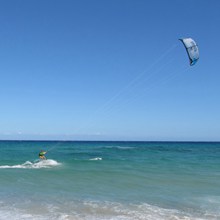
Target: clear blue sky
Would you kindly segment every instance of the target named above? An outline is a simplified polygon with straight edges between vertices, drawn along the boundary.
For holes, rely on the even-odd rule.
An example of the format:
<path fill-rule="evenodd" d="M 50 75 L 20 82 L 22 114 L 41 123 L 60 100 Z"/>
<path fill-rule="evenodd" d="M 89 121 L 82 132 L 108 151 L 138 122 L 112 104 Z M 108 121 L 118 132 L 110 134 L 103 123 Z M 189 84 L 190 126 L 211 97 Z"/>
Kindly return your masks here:
<path fill-rule="evenodd" d="M 220 44 L 220 0 L 205 1 L 197 0 L 93 0 L 58 0 L 9 0 L 0 2 L 0 139 L 43 139 L 80 140 L 167 140 L 220 141 L 220 58 L 219 54 Z M 191 37 L 198 43 L 200 51 L 200 59 L 195 66 L 190 67 L 187 55 L 182 44 L 178 39 L 182 37 Z"/>

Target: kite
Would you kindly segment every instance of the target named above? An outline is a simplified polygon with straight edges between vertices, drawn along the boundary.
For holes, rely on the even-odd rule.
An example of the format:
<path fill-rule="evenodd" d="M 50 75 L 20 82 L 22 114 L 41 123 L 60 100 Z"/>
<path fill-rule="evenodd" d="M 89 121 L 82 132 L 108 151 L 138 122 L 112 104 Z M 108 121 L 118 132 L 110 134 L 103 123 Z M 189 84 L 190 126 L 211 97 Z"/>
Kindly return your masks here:
<path fill-rule="evenodd" d="M 179 39 L 183 44 L 186 50 L 190 61 L 190 65 L 192 66 L 193 65 L 198 61 L 199 57 L 199 50 L 197 45 L 195 41 L 191 38 L 181 38 L 183 39 Z"/>

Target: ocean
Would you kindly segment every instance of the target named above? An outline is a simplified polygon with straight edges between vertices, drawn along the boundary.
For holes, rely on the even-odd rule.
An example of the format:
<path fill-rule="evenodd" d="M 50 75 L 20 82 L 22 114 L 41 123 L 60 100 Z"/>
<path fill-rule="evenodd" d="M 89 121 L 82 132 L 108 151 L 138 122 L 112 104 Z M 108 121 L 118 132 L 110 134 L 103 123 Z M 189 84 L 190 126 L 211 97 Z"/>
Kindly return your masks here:
<path fill-rule="evenodd" d="M 197 220 L 220 219 L 220 143 L 216 142 L 98 142 L 93 141 L 89 142 L 77 141 L 70 142 L 64 141 L 0 141 L 0 220 L 24 220 L 143 220 Z M 48 151 L 46 155 L 47 160 L 38 160 L 38 154 L 41 149 Z"/>

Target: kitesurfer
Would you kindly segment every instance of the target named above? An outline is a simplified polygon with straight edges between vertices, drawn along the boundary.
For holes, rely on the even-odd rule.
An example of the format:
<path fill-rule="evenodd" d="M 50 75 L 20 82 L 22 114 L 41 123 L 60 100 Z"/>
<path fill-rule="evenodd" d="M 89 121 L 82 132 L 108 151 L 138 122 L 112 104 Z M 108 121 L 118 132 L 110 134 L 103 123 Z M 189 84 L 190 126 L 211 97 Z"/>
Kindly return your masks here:
<path fill-rule="evenodd" d="M 39 158 L 42 159 L 46 160 L 45 154 L 48 152 L 41 150 L 39 153 Z"/>

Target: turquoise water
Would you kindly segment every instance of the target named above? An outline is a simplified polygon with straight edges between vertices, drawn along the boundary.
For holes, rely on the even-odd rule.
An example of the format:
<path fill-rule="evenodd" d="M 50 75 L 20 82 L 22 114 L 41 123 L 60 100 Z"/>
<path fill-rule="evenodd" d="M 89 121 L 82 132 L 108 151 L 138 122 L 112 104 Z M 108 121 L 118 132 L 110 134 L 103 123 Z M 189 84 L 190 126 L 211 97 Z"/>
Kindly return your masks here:
<path fill-rule="evenodd" d="M 1 151 L 0 160 L 0 219 L 45 219 L 91 220 L 95 219 L 106 220 L 115 220 L 182 219 L 220 219 L 220 143 L 174 142 L 55 142 L 1 141 L 0 146 Z M 48 150 L 46 161 L 38 161 L 38 154 L 41 149 Z"/>

